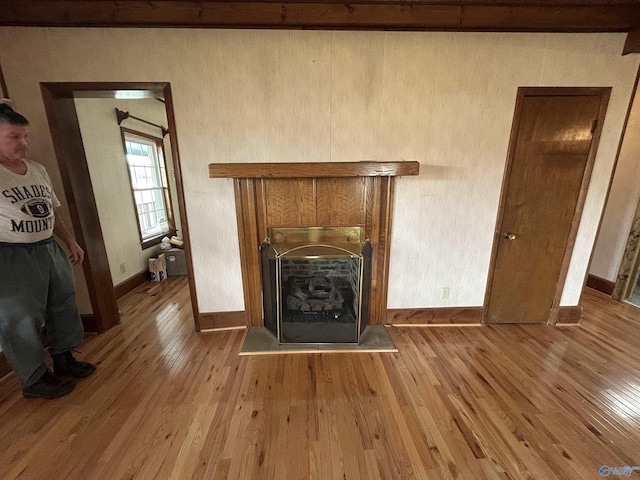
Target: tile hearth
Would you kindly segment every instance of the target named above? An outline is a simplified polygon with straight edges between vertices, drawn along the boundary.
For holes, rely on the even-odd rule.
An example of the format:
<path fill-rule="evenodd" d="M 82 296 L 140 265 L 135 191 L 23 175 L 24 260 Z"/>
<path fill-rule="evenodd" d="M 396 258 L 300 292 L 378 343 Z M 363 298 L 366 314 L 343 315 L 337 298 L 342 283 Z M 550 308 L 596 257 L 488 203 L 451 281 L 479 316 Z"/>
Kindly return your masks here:
<path fill-rule="evenodd" d="M 255 355 L 295 353 L 374 352 L 385 352 L 394 353 L 398 351 L 391 339 L 384 325 L 368 325 L 360 337 L 360 344 L 331 343 L 327 344 L 278 344 L 277 338 L 272 335 L 265 327 L 249 327 L 239 355 Z"/>

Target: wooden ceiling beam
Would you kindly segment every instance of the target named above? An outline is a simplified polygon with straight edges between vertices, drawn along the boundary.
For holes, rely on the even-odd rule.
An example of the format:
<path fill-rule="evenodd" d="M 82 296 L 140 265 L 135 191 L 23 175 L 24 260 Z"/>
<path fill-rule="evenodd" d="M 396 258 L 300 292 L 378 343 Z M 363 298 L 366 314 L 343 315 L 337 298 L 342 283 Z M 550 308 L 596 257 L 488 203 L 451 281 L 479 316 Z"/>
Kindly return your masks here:
<path fill-rule="evenodd" d="M 456 31 L 598 32 L 625 32 L 640 27 L 640 2 L 629 0 L 582 0 L 578 1 L 512 0 L 495 4 L 480 0 L 456 0 L 408 2 L 389 0 L 357 0 L 352 3 L 329 0 L 301 0 L 294 2 L 228 0 L 223 1 L 131 0 L 2 0 L 0 11 L 0 26 L 104 27 L 169 27 L 236 28 L 314 29 Z"/>

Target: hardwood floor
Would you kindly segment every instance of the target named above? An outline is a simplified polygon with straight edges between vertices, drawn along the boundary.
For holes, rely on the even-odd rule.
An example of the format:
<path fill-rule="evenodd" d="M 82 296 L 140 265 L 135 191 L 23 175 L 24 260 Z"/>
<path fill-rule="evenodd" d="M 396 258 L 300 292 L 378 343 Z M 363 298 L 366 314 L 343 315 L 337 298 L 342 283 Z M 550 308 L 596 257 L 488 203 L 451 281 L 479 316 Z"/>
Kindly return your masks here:
<path fill-rule="evenodd" d="M 99 370 L 91 377 L 80 381 L 71 395 L 53 401 L 24 399 L 12 374 L 0 381 L 0 478 L 57 479 L 355 479 L 596 479 L 601 466 L 640 466 L 640 348 L 640 309 L 613 301 L 589 288 L 583 298 L 584 316 L 579 326 L 503 325 L 477 327 L 408 327 L 389 331 L 400 352 L 238 356 L 245 332 L 237 330 L 200 334 L 194 332 L 185 278 L 170 277 L 167 283 L 141 286 L 121 300 L 122 322 L 105 334 L 87 339 L 78 357 L 96 362 Z"/>

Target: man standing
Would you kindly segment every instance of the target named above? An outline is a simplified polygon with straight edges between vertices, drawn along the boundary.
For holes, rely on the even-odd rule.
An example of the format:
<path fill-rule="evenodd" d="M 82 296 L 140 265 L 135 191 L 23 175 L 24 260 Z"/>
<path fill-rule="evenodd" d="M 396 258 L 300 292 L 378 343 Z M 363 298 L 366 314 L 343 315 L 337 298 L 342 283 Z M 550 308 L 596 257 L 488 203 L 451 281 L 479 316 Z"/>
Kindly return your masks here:
<path fill-rule="evenodd" d="M 83 341 L 84 331 L 75 301 L 75 288 L 71 264 L 82 264 L 84 253 L 60 218 L 55 218 L 54 209 L 61 206 L 53 190 L 50 178 L 44 167 L 38 163 L 25 158 L 28 150 L 28 120 L 5 104 L 0 103 L 0 344 L 8 362 L 19 380 L 25 397 L 55 398 L 68 394 L 75 386 L 75 381 L 58 377 L 63 376 L 81 378 L 92 374 L 96 367 L 89 363 L 76 361 L 72 353 Z M 53 359 L 53 373 L 46 367 L 40 330 L 42 325 L 46 326 L 50 354 Z M 53 237 L 54 233 L 66 244 L 69 257 Z"/>

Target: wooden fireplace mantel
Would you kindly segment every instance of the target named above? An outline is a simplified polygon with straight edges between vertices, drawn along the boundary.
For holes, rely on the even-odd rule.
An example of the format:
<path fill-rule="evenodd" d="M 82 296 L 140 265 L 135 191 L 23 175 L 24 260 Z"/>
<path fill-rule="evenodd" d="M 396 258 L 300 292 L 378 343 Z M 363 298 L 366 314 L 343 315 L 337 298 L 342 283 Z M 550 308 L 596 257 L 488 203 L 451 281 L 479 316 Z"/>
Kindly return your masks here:
<path fill-rule="evenodd" d="M 216 178 L 330 178 L 353 177 L 374 177 L 383 176 L 387 177 L 400 176 L 419 175 L 419 162 L 415 161 L 384 162 L 366 161 L 360 162 L 323 162 L 307 163 L 303 162 L 287 163 L 215 163 L 209 164 L 209 178 Z"/>
<path fill-rule="evenodd" d="M 369 325 L 386 323 L 388 273 L 395 176 L 419 175 L 419 161 L 383 162 L 364 161 L 359 162 L 272 163 L 227 163 L 209 164 L 209 178 L 233 178 L 234 186 L 245 303 L 245 326 L 263 326 L 261 273 L 259 247 L 272 227 L 343 226 L 362 226 L 374 249 L 372 258 Z M 201 324 L 199 329 L 218 328 L 222 326 L 217 324 Z"/>

